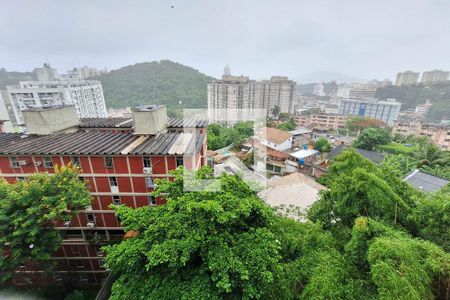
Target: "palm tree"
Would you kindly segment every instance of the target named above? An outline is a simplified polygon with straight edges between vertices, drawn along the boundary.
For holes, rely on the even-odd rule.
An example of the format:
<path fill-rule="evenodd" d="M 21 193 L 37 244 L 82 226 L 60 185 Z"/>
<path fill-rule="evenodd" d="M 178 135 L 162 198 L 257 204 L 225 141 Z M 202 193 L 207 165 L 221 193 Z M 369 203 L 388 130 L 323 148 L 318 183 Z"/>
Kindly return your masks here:
<path fill-rule="evenodd" d="M 279 113 L 280 115 L 281 110 L 279 106 L 277 105 L 276 105 L 272 108 L 271 112 L 273 117 L 278 117 Z"/>
<path fill-rule="evenodd" d="M 439 147 L 434 144 L 429 144 L 421 148 L 421 150 L 415 153 L 414 157 L 418 167 L 427 166 L 433 167 L 436 166 L 446 166 L 450 165 L 450 152 L 441 150 Z"/>

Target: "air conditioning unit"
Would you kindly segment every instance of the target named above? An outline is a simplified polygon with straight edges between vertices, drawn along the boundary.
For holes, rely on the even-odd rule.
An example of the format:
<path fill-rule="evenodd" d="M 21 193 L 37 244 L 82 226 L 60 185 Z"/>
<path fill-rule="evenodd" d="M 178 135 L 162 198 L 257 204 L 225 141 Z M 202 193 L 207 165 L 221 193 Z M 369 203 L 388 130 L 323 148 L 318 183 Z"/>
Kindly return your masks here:
<path fill-rule="evenodd" d="M 64 223 L 64 227 L 69 227 L 71 225 L 71 221 L 65 221 Z"/>
<path fill-rule="evenodd" d="M 146 174 L 152 174 L 153 172 L 152 167 L 144 167 L 143 169 L 143 173 Z"/>
<path fill-rule="evenodd" d="M 87 225 L 88 228 L 92 228 L 95 227 L 95 223 L 93 222 L 88 222 Z"/>
<path fill-rule="evenodd" d="M 28 165 L 29 161 L 27 160 L 20 160 L 19 159 L 18 164 L 22 166 L 27 165 Z"/>
<path fill-rule="evenodd" d="M 42 165 L 42 162 L 41 161 L 37 161 L 33 164 L 37 167 L 38 167 Z"/>

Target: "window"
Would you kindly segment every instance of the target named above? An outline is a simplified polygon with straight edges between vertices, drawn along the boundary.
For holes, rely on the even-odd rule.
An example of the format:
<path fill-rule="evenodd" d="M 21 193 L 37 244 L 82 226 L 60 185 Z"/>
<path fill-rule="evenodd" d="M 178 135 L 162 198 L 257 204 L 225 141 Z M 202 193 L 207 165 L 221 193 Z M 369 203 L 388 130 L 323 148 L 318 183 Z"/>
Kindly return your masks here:
<path fill-rule="evenodd" d="M 116 177 L 109 177 L 110 186 L 112 187 L 116 187 L 118 186 Z"/>
<path fill-rule="evenodd" d="M 182 166 L 184 165 L 183 162 L 183 157 L 176 157 L 176 167 Z"/>
<path fill-rule="evenodd" d="M 46 156 L 42 159 L 44 160 L 44 164 L 45 168 L 53 168 L 53 163 L 51 157 L 47 156 Z"/>
<path fill-rule="evenodd" d="M 12 168 L 18 168 L 20 167 L 17 157 L 10 157 L 10 164 Z"/>
<path fill-rule="evenodd" d="M 108 168 L 113 168 L 113 161 L 112 157 L 108 156 L 106 157 L 105 158 L 105 167 Z"/>
<path fill-rule="evenodd" d="M 95 219 L 94 214 L 90 213 L 88 213 L 86 214 L 88 222 L 95 222 Z"/>
<path fill-rule="evenodd" d="M 147 189 L 148 188 L 153 188 L 154 186 L 153 182 L 152 177 L 146 177 L 145 180 Z"/>
<path fill-rule="evenodd" d="M 21 181 L 25 180 L 25 177 L 21 176 L 19 176 L 18 178 L 17 176 L 17 181 Z"/>
<path fill-rule="evenodd" d="M 71 246 L 72 255 L 75 256 L 80 256 L 80 251 L 79 246 Z"/>
<path fill-rule="evenodd" d="M 120 205 L 121 203 L 121 201 L 120 196 L 113 196 L 113 204 L 116 205 Z"/>
<path fill-rule="evenodd" d="M 148 198 L 148 205 L 156 205 L 156 199 L 151 195 L 149 195 Z"/>
<path fill-rule="evenodd" d="M 151 161 L 150 157 L 144 157 L 143 159 L 143 163 L 144 167 L 148 168 L 152 167 Z"/>
<path fill-rule="evenodd" d="M 80 161 L 79 157 L 75 156 L 73 156 L 72 158 L 71 156 L 71 161 L 73 165 L 79 167 L 80 165 Z"/>

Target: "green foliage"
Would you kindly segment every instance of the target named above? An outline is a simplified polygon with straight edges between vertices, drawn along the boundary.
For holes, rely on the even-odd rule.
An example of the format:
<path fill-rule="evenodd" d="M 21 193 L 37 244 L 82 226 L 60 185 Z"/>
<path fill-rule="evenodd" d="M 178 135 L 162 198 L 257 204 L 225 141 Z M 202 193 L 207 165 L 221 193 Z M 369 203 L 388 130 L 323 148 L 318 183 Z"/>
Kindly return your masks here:
<path fill-rule="evenodd" d="M 349 175 L 357 168 L 361 168 L 366 170 L 370 173 L 378 172 L 376 165 L 359 154 L 353 149 L 346 149 L 332 160 L 329 166 L 326 174 L 318 179 L 317 181 L 322 184 L 328 186 L 336 179 L 342 175 Z"/>
<path fill-rule="evenodd" d="M 280 115 L 281 110 L 279 106 L 277 105 L 275 105 L 271 110 L 272 116 L 277 117 Z"/>
<path fill-rule="evenodd" d="M 295 122 L 293 118 L 290 118 L 289 120 L 278 125 L 277 128 L 281 130 L 288 131 L 294 130 L 296 127 L 296 126 Z"/>
<path fill-rule="evenodd" d="M 402 103 L 401 110 L 414 109 L 417 105 L 425 103 L 425 99 L 430 99 L 433 105 L 426 116 L 427 121 L 437 122 L 442 119 L 450 119 L 450 85 L 445 83 L 428 86 L 419 85 L 413 86 L 390 86 L 379 88 L 377 90 L 376 97 L 381 99 L 394 98 Z"/>
<path fill-rule="evenodd" d="M 164 104 L 170 108 L 206 108 L 207 104 L 207 83 L 213 79 L 192 68 L 167 60 L 156 61 L 136 64 L 118 69 L 94 78 L 102 82 L 103 89 L 107 106 L 115 108 L 122 108 L 139 104 Z"/>
<path fill-rule="evenodd" d="M 237 122 L 233 127 L 229 128 L 223 126 L 218 124 L 209 124 L 208 129 L 207 141 L 209 150 L 215 150 L 223 148 L 232 144 L 236 146 L 240 145 L 249 137 L 253 135 L 253 122 Z"/>
<path fill-rule="evenodd" d="M 317 150 L 323 153 L 324 152 L 330 152 L 332 147 L 331 143 L 326 138 L 322 137 L 320 137 L 316 142 L 314 146 L 316 150 Z"/>
<path fill-rule="evenodd" d="M 380 145 L 384 145 L 390 143 L 392 139 L 390 133 L 385 129 L 369 127 L 369 128 L 364 129 L 354 142 L 353 145 L 354 147 L 369 150 L 373 150 L 375 146 Z"/>
<path fill-rule="evenodd" d="M 450 166 L 450 152 L 442 150 L 434 144 L 430 143 L 420 148 L 420 150 L 415 153 L 413 157 L 417 163 L 418 167 L 427 166 L 433 167 L 438 166 Z"/>
<path fill-rule="evenodd" d="M 405 233 L 371 219 L 363 218 L 357 218 L 353 227 L 352 237 L 345 249 L 348 262 L 354 265 L 356 274 L 360 279 L 365 281 L 368 288 L 373 285 L 377 289 L 379 299 L 431 299 L 443 292 L 443 296 L 447 291 L 435 288 L 449 279 L 449 272 L 448 265 L 450 261 L 450 256 L 437 246 L 429 242 L 412 238 Z"/>
<path fill-rule="evenodd" d="M 108 266 L 121 274 L 120 279 L 114 284 L 112 299 L 137 299 L 145 295 L 150 299 L 170 298 L 203 299 L 217 298 L 227 295 L 239 298 L 253 298 L 258 297 L 269 288 L 280 257 L 280 244 L 276 237 L 269 229 L 273 216 L 272 210 L 256 197 L 243 181 L 236 177 L 224 175 L 220 178 L 221 184 L 221 191 L 217 193 L 207 192 L 183 192 L 183 184 L 182 169 L 174 173 L 175 181 L 161 180 L 155 194 L 167 194 L 167 204 L 163 206 L 133 209 L 125 207 L 116 207 L 117 213 L 127 230 L 138 230 L 140 235 L 116 245 L 106 247 Z"/>
<path fill-rule="evenodd" d="M 376 148 L 378 151 L 385 152 L 393 154 L 410 154 L 418 150 L 417 147 L 410 147 L 403 145 L 405 144 L 395 143 L 394 142 L 384 145 L 377 145 Z"/>
<path fill-rule="evenodd" d="M 450 251 L 450 186 L 448 186 L 428 198 L 422 198 L 418 204 L 414 209 L 411 218 L 415 222 L 420 237 L 431 241 L 443 247 L 446 251 Z"/>
<path fill-rule="evenodd" d="M 5 281 L 10 277 L 14 269 L 30 260 L 44 263 L 60 245 L 61 240 L 57 231 L 53 228 L 56 221 L 62 220 L 66 221 L 70 220 L 77 210 L 85 207 L 91 203 L 91 196 L 85 183 L 79 180 L 77 170 L 72 166 L 55 168 L 55 175 L 44 173 L 34 174 L 24 180 L 11 185 L 0 180 L 0 243 L 8 255 L 0 257 L 0 269 L 7 271 L 0 275 L 0 281 Z"/>
<path fill-rule="evenodd" d="M 380 164 L 380 167 L 385 168 L 391 168 L 396 170 L 399 172 L 399 176 L 403 176 L 411 172 L 416 166 L 412 161 L 409 156 L 402 154 L 398 154 L 396 155 L 387 155 Z"/>
<path fill-rule="evenodd" d="M 346 123 L 345 130 L 352 135 L 357 135 L 363 130 L 367 128 L 383 128 L 387 125 L 385 123 L 379 120 L 374 119 L 360 116 L 353 116 L 346 121 Z"/>

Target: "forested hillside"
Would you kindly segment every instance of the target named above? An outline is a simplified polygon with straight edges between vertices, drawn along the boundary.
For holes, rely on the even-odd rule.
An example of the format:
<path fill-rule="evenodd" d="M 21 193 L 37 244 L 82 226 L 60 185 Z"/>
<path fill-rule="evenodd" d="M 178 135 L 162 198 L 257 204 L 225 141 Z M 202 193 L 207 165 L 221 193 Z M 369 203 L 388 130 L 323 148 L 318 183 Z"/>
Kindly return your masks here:
<path fill-rule="evenodd" d="M 430 99 L 433 105 L 426 117 L 428 121 L 437 122 L 443 119 L 450 119 L 450 84 L 437 84 L 430 86 L 424 86 L 420 85 L 414 86 L 390 86 L 377 89 L 377 97 L 383 99 L 390 98 L 394 98 L 402 103 L 402 110 L 414 108 L 419 104 L 424 103 L 426 99 Z"/>
<path fill-rule="evenodd" d="M 213 79 L 192 68 L 167 60 L 140 63 L 124 67 L 120 69 L 111 71 L 96 78 L 102 82 L 106 102 L 108 107 L 118 108 L 122 108 L 139 104 L 148 104 L 155 103 L 164 104 L 170 108 L 174 109 L 181 108 L 207 108 L 207 82 Z"/>
<path fill-rule="evenodd" d="M 24 72 L 8 71 L 4 68 L 0 68 L 0 89 L 4 89 L 9 85 L 13 85 L 17 84 L 20 80 L 28 80 L 33 78 L 33 73 L 29 72 Z"/>

